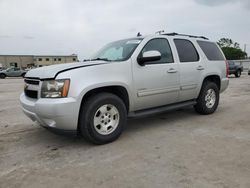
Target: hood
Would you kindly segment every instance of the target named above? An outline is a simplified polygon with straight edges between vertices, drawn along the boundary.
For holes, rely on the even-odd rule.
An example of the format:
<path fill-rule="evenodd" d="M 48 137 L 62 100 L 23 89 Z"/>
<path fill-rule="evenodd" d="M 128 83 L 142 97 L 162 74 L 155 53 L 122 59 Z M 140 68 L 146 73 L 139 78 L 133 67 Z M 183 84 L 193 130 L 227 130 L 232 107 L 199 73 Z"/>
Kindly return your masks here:
<path fill-rule="evenodd" d="M 53 65 L 37 68 L 31 70 L 26 73 L 25 77 L 31 78 L 44 79 L 52 79 L 56 77 L 59 73 L 71 70 L 73 69 L 86 67 L 98 65 L 107 63 L 104 61 L 88 61 L 90 62 L 69 63 L 63 64 Z"/>

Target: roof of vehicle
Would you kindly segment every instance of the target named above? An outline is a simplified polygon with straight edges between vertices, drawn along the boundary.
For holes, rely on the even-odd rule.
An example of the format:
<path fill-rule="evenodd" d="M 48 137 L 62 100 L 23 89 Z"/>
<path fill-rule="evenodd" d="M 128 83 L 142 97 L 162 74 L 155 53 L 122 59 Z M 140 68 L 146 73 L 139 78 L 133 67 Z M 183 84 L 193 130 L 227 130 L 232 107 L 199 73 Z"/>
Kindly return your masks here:
<path fill-rule="evenodd" d="M 174 36 L 180 36 L 194 38 L 198 38 L 202 39 L 209 40 L 207 37 L 201 36 L 191 35 L 185 34 L 181 34 L 173 32 L 171 33 L 164 33 L 161 35 Z"/>
<path fill-rule="evenodd" d="M 204 36 L 200 36 L 185 34 L 175 33 L 177 32 L 168 33 L 160 32 L 162 33 L 157 33 L 152 35 L 140 36 L 136 38 L 141 39 L 143 39 L 149 37 L 156 37 L 164 35 L 165 36 L 172 37 L 176 37 L 186 39 L 197 39 L 206 41 L 210 41 L 209 40 L 208 38 Z"/>

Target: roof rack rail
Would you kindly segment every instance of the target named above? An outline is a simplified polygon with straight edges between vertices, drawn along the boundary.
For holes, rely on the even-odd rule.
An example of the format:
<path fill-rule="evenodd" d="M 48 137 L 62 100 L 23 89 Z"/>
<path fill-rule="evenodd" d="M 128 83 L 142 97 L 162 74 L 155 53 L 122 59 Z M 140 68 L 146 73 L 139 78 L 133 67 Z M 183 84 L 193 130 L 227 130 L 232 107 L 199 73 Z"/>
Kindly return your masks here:
<path fill-rule="evenodd" d="M 175 36 L 177 35 L 180 36 L 184 36 L 194 38 L 201 38 L 206 40 L 210 40 L 206 37 L 202 36 L 189 35 L 185 34 L 181 34 L 173 32 L 171 33 L 165 33 L 161 35 Z"/>

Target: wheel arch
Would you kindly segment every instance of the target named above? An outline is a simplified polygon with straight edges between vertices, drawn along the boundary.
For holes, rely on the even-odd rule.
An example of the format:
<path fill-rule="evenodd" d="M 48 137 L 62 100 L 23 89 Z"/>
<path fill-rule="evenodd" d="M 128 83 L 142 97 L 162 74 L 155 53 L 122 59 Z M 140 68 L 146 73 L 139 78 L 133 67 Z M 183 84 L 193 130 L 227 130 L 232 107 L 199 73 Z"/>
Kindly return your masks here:
<path fill-rule="evenodd" d="M 111 93 L 115 95 L 116 95 L 121 98 L 124 103 L 126 107 L 127 111 L 129 111 L 130 104 L 128 91 L 127 90 L 125 87 L 118 85 L 111 85 L 109 86 L 104 86 L 92 89 L 86 92 L 82 98 L 81 104 L 82 104 L 90 97 L 98 93 L 105 92 Z"/>
<path fill-rule="evenodd" d="M 203 84 L 207 81 L 213 82 L 217 85 L 219 90 L 221 89 L 221 79 L 219 75 L 213 74 L 211 75 L 207 75 L 203 80 L 201 87 L 202 89 Z"/>
<path fill-rule="evenodd" d="M 4 75 L 6 77 L 8 76 L 6 74 L 2 72 L 1 74 L 0 72 L 0 75 Z"/>
<path fill-rule="evenodd" d="M 124 103 L 127 110 L 127 114 L 129 112 L 130 104 L 129 94 L 127 90 L 124 86 L 118 85 L 110 85 L 106 86 L 103 86 L 95 88 L 93 88 L 87 91 L 82 97 L 80 106 L 78 116 L 78 126 L 77 130 L 79 133 L 79 122 L 80 114 L 81 110 L 84 105 L 84 104 L 88 99 L 89 98 L 99 93 L 105 92 L 114 94 L 115 95 L 119 97 Z"/>

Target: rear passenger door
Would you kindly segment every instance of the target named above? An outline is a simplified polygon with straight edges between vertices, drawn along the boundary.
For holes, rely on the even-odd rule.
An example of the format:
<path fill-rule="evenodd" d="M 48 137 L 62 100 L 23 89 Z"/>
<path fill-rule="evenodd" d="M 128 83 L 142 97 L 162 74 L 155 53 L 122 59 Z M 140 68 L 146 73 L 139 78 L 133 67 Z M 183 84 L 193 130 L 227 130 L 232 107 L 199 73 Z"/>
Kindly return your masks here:
<path fill-rule="evenodd" d="M 184 101 L 185 101 L 197 98 L 198 88 L 199 88 L 199 84 L 201 81 L 203 71 L 204 73 L 205 68 L 205 64 L 201 59 L 194 44 L 191 40 L 183 39 L 174 39 L 174 41 L 179 59 L 180 79 L 180 89 L 179 102 Z"/>
<path fill-rule="evenodd" d="M 7 76 L 11 77 L 15 76 L 14 72 L 14 68 L 9 68 L 9 70 L 8 68 L 6 72 Z"/>

